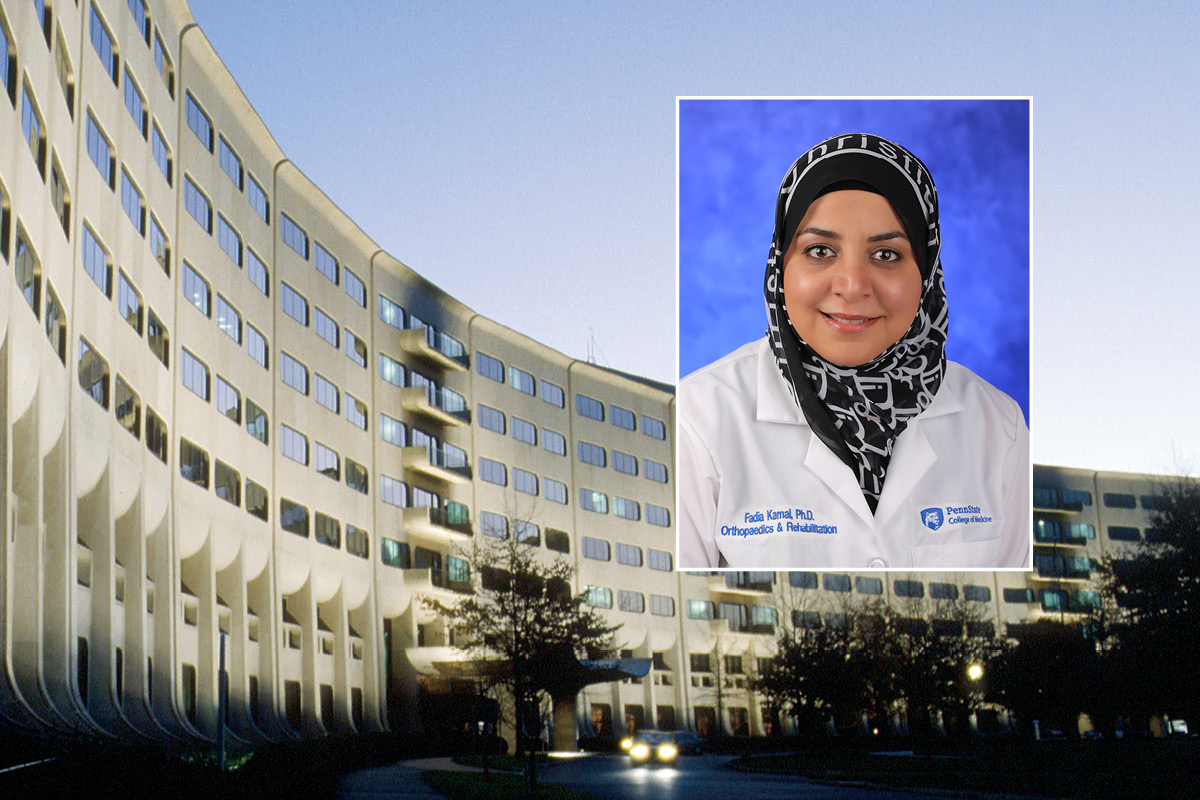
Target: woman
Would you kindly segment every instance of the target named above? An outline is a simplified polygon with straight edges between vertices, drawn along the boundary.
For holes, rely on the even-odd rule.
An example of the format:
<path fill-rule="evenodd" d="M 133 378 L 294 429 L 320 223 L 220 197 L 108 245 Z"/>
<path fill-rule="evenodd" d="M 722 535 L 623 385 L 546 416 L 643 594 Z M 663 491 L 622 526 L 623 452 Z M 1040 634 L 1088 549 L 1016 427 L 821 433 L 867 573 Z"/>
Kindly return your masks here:
<path fill-rule="evenodd" d="M 818 144 L 792 164 L 781 185 L 765 282 L 769 326 L 767 336 L 686 377 L 679 386 L 679 563 L 682 568 L 727 566 L 769 568 L 907 569 L 1029 567 L 1031 546 L 1028 431 L 1019 404 L 944 355 L 948 317 L 942 277 L 936 188 L 924 164 L 899 145 L 871 134 L 844 134 Z"/>

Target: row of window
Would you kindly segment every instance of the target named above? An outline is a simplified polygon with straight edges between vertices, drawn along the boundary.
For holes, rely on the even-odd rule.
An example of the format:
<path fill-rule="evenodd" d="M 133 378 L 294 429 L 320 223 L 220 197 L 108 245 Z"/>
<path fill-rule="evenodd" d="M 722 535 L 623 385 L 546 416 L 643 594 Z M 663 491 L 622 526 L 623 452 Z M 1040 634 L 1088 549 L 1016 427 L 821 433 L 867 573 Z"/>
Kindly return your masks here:
<path fill-rule="evenodd" d="M 1164 511 L 1169 509 L 1171 504 L 1169 498 L 1159 495 L 1142 495 L 1138 497 L 1125 493 L 1104 493 L 1103 500 L 1105 507 L 1125 509 L 1137 509 L 1139 499 L 1143 509 L 1149 511 Z"/>
<path fill-rule="evenodd" d="M 687 616 L 691 619 L 702 620 L 727 619 L 729 630 L 736 632 L 742 631 L 754 633 L 773 633 L 778 621 L 778 613 L 776 609 L 765 606 L 748 606 L 738 603 L 723 602 L 716 604 L 709 600 L 688 599 L 687 604 Z"/>
<path fill-rule="evenodd" d="M 180 348 L 179 370 L 183 386 L 206 402 L 213 400 L 219 413 L 240 426 L 243 419 L 243 408 L 241 392 L 221 376 L 216 375 L 216 385 L 214 390 L 208 365 L 185 348 Z M 245 426 L 248 433 L 263 444 L 268 444 L 269 420 L 264 409 L 248 397 L 245 400 Z"/>
<path fill-rule="evenodd" d="M 1137 542 L 1142 540 L 1144 535 L 1144 541 L 1151 544 L 1165 542 L 1166 538 L 1161 530 L 1153 528 L 1146 528 L 1143 533 L 1137 527 L 1125 526 L 1108 526 L 1108 535 L 1111 540 L 1126 542 Z"/>
<path fill-rule="evenodd" d="M 307 539 L 310 534 L 310 516 L 308 507 L 289 499 L 281 498 L 279 522 L 282 529 Z M 342 549 L 341 521 L 318 511 L 311 516 L 313 537 L 317 542 L 336 549 Z M 345 548 L 349 554 L 365 559 L 369 558 L 369 534 L 364 530 L 348 523 L 346 527 Z"/>
<path fill-rule="evenodd" d="M 581 542 L 581 554 L 586 558 L 605 561 L 611 560 L 611 547 L 609 541 L 583 535 Z M 643 566 L 643 552 L 641 547 L 618 542 L 616 546 L 617 561 L 621 564 L 637 567 Z M 654 570 L 669 571 L 673 570 L 673 557 L 671 553 L 653 548 L 647 548 L 646 566 Z"/>
<path fill-rule="evenodd" d="M 1027 604 L 1040 603 L 1043 611 L 1052 611 L 1063 612 L 1067 611 L 1083 613 L 1100 606 L 1099 592 L 1087 590 L 1043 589 L 1035 590 L 1031 588 L 1004 588 L 1003 593 L 1004 602 L 1011 604 Z"/>
<path fill-rule="evenodd" d="M 427 344 L 442 354 L 466 366 L 467 362 L 466 350 L 462 342 L 421 319 L 384 295 L 378 294 L 378 314 L 381 321 L 400 331 L 409 330 L 419 330 L 424 331 Z"/>
<path fill-rule="evenodd" d="M 110 396 L 110 370 L 107 360 L 93 348 L 87 340 L 80 337 L 78 344 L 78 381 L 83 392 L 107 411 L 112 398 L 116 418 L 121 426 L 136 439 L 142 439 L 142 403 L 137 391 L 119 373 L 112 383 Z M 167 423 L 147 405 L 145 409 L 145 442 L 148 450 L 165 464 L 167 460 Z"/>
<path fill-rule="evenodd" d="M 646 609 L 646 599 L 644 593 L 621 589 L 617 593 L 617 610 L 633 613 L 644 613 Z M 584 595 L 584 602 L 591 607 L 609 609 L 613 609 L 613 591 L 609 588 L 600 586 L 586 585 Z M 650 613 L 657 616 L 675 617 L 675 600 L 670 596 L 650 594 Z"/>
<path fill-rule="evenodd" d="M 827 591 L 840 592 L 850 592 L 853 584 L 855 591 L 863 594 L 880 595 L 883 590 L 882 578 L 856 576 L 852 584 L 850 576 L 845 574 L 797 571 L 789 573 L 789 583 L 793 588 L 808 589 L 823 588 Z M 925 598 L 925 587 L 923 581 L 896 579 L 893 584 L 893 592 L 899 597 Z M 933 599 L 958 600 L 959 588 L 953 583 L 930 582 L 928 596 Z M 986 586 L 967 584 L 961 590 L 962 599 L 977 602 L 987 602 L 991 600 L 991 589 Z"/>
<path fill-rule="evenodd" d="M 264 261 L 253 249 L 243 246 L 242 237 L 224 215 L 217 213 L 216 218 L 216 230 L 218 245 L 226 255 L 239 269 L 244 268 L 248 279 L 263 296 L 270 296 L 270 273 Z M 213 215 L 211 202 L 206 194 L 194 181 L 190 175 L 185 175 L 184 194 L 184 206 L 188 213 L 201 228 L 209 235 L 213 234 Z"/>
<path fill-rule="evenodd" d="M 1084 544 L 1088 541 L 1095 539 L 1095 528 L 1091 524 L 1083 523 L 1065 523 L 1056 519 L 1034 519 L 1034 539 L 1036 543 L 1051 543 Z"/>
<path fill-rule="evenodd" d="M 638 501 L 614 495 L 610 500 L 607 494 L 592 489 L 580 488 L 580 507 L 585 510 L 603 514 L 608 514 L 611 506 L 612 514 L 633 521 L 639 521 L 641 517 L 641 506 Z M 508 467 L 503 463 L 481 456 L 479 460 L 479 479 L 503 487 L 508 487 Z M 518 491 L 536 496 L 538 492 L 538 475 L 517 467 L 513 467 L 513 486 Z M 566 504 L 568 491 L 566 484 L 548 477 L 543 477 L 543 495 L 552 502 Z M 650 524 L 662 527 L 670 527 L 669 509 L 646 502 L 646 519 Z"/>
<path fill-rule="evenodd" d="M 213 153 L 216 142 L 219 165 L 239 192 L 246 191 L 248 203 L 258 217 L 269 226 L 270 218 L 269 200 L 263 187 L 253 176 L 245 171 L 240 158 L 224 136 L 215 135 L 211 119 L 191 93 L 187 92 L 185 100 L 185 120 L 188 126 L 209 153 Z"/>
<path fill-rule="evenodd" d="M 595 444 L 580 440 L 578 444 L 578 457 L 581 462 L 602 468 L 607 466 L 607 456 L 605 448 Z M 638 460 L 635 456 L 613 449 L 612 454 L 612 463 L 613 469 L 619 472 L 633 476 L 638 476 Z M 645 477 L 655 482 L 664 483 L 668 482 L 668 469 L 666 465 L 659 462 L 643 458 L 642 463 L 642 471 Z"/>
<path fill-rule="evenodd" d="M 179 439 L 179 460 L 181 477 L 205 489 L 211 486 L 218 497 L 235 506 L 241 507 L 243 498 L 243 483 L 241 474 L 233 467 L 218 459 L 213 462 L 210 471 L 210 458 L 207 451 L 184 438 Z M 244 482 L 246 511 L 253 516 L 264 521 L 268 521 L 268 494 L 266 488 L 247 477 Z"/>
<path fill-rule="evenodd" d="M 18 223 L 13 263 L 15 281 L 21 294 L 29 305 L 36 318 L 43 319 L 47 338 L 60 360 L 65 365 L 67 339 L 65 311 L 51 283 L 46 281 L 43 308 L 41 263 L 29 242 L 23 227 Z M 5 214 L 0 221 L 0 254 L 7 260 L 7 238 L 9 222 L 5 208 L 0 214 Z M 7 199 L 0 188 L 0 205 Z"/>
<path fill-rule="evenodd" d="M 576 393 L 576 410 L 580 415 L 603 422 L 605 417 L 605 406 L 601 401 L 582 394 Z M 619 427 L 632 431 L 637 430 L 637 418 L 633 412 L 610 403 L 609 410 L 611 423 Z M 665 425 L 662 421 L 643 414 L 641 420 L 641 428 L 643 433 L 657 439 L 666 439 Z"/>

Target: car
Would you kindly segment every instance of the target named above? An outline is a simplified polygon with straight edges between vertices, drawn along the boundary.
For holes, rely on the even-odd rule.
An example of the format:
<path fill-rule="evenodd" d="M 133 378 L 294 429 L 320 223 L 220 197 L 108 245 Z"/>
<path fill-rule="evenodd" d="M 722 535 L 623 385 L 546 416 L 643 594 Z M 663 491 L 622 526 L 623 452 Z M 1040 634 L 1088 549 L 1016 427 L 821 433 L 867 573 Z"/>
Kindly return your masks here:
<path fill-rule="evenodd" d="M 669 733 L 657 732 L 642 732 L 633 737 L 628 752 L 632 767 L 651 763 L 672 764 L 678 754 L 678 748 Z"/>
<path fill-rule="evenodd" d="M 707 748 L 707 740 L 703 737 L 689 731 L 682 730 L 668 732 L 680 753 L 689 753 L 693 755 L 700 755 Z"/>

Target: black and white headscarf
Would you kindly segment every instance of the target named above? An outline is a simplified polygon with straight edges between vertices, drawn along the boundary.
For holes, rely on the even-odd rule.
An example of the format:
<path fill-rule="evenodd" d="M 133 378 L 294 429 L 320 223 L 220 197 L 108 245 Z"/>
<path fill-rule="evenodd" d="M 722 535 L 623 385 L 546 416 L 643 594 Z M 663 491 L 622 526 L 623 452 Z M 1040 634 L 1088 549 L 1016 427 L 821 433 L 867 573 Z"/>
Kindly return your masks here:
<path fill-rule="evenodd" d="M 936 188 L 924 164 L 902 147 L 875 135 L 856 133 L 836 136 L 818 144 L 795 161 L 783 179 L 778 195 L 774 233 L 765 276 L 765 296 L 769 321 L 768 338 L 779 367 L 812 430 L 853 471 L 873 513 L 877 506 L 895 440 L 911 420 L 932 402 L 944 375 L 948 315 L 940 257 L 940 237 Z M 822 193 L 840 188 L 858 188 L 874 191 L 888 200 L 904 227 L 922 275 L 922 294 L 916 318 L 904 336 L 872 361 L 858 366 L 839 366 L 826 361 L 801 340 L 788 319 L 783 290 L 784 255 L 809 206 Z"/>

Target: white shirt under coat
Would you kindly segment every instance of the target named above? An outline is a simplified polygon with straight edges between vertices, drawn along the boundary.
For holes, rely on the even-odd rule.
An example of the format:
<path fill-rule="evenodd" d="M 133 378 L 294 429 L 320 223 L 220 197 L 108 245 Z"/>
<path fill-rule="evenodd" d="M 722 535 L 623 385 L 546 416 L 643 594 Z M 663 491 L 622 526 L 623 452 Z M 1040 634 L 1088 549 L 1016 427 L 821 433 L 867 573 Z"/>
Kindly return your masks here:
<path fill-rule="evenodd" d="M 786 385 L 765 338 L 749 344 L 682 379 L 678 390 L 679 498 L 677 509 L 679 568 L 732 567 L 762 569 L 961 569 L 1029 568 L 1031 556 L 1030 464 L 1028 430 L 1019 404 L 960 364 L 950 361 L 934 402 L 911 421 L 896 440 L 876 513 L 872 515 L 853 472 L 813 432 Z"/>

